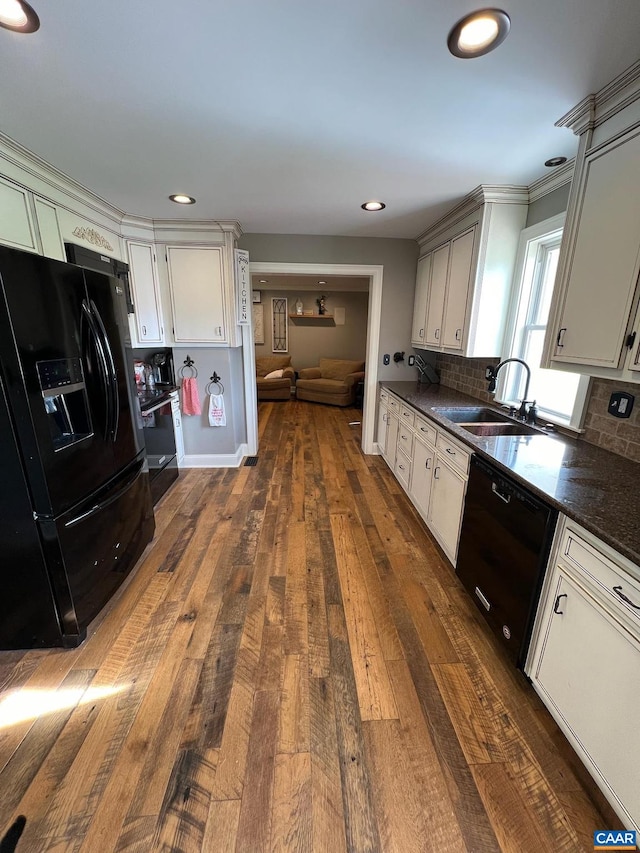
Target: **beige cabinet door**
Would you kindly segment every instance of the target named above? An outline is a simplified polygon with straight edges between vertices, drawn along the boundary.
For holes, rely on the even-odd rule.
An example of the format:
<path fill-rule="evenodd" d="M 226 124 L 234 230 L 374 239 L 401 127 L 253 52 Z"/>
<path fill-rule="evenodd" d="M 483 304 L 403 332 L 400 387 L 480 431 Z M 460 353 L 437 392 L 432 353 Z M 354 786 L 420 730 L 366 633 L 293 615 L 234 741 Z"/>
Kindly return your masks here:
<path fill-rule="evenodd" d="M 432 488 L 435 453 L 435 449 L 416 439 L 414 443 L 412 474 L 409 493 L 414 504 L 423 518 L 427 521 L 429 514 L 429 506 Z"/>
<path fill-rule="evenodd" d="M 218 247 L 205 247 L 167 246 L 167 257 L 174 324 L 174 339 L 176 343 L 211 343 L 220 344 L 228 342 L 225 318 L 225 308 L 223 270 L 223 249 Z"/>
<path fill-rule="evenodd" d="M 614 143 L 586 160 L 582 187 L 576 207 L 576 221 L 573 245 L 568 247 L 564 270 L 564 302 L 559 319 L 552 331 L 552 359 L 563 362 L 617 368 L 620 364 L 640 266 L 640 131 L 635 136 Z"/>
<path fill-rule="evenodd" d="M 0 243 L 16 248 L 34 252 L 38 252 L 35 224 L 32 217 L 29 202 L 29 192 L 7 181 L 0 179 Z"/>
<path fill-rule="evenodd" d="M 66 257 L 63 240 L 59 224 L 57 208 L 49 202 L 36 196 L 34 199 L 36 214 L 36 218 L 42 252 L 45 257 L 65 261 Z"/>
<path fill-rule="evenodd" d="M 419 259 L 417 270 L 411 342 L 414 346 L 423 346 L 425 342 L 426 314 L 427 310 L 428 294 L 431 265 L 431 254 Z"/>
<path fill-rule="evenodd" d="M 388 429 L 388 412 L 387 407 L 381 404 L 378 411 L 378 416 L 376 438 L 379 450 L 383 456 L 386 456 L 386 452 Z"/>
<path fill-rule="evenodd" d="M 128 246 L 130 269 L 130 281 L 135 311 L 135 331 L 137 340 L 134 345 L 141 346 L 160 344 L 164 343 L 164 332 L 163 328 L 159 284 L 153 244 L 129 241 Z"/>
<path fill-rule="evenodd" d="M 471 281 L 471 270 L 474 242 L 475 229 L 471 229 L 452 240 L 451 246 L 442 338 L 442 345 L 447 348 L 462 349 L 469 292 Z"/>
<path fill-rule="evenodd" d="M 387 463 L 393 471 L 395 468 L 397 440 L 399 427 L 399 417 L 393 412 L 388 410 L 387 417 L 387 431 L 385 447 L 383 455 Z"/>
<path fill-rule="evenodd" d="M 431 528 L 443 549 L 455 565 L 458 545 L 466 484 L 464 479 L 445 463 L 441 456 L 436 456 L 429 515 L 429 523 Z"/>
<path fill-rule="evenodd" d="M 557 568 L 557 580 L 552 586 L 547 628 L 541 637 L 543 651 L 533 676 L 535 682 L 544 692 L 566 725 L 585 751 L 596 770 L 637 825 L 640 821 L 640 786 L 638 782 L 638 755 L 640 751 L 640 729 L 637 718 L 640 701 L 640 644 L 637 638 L 619 624 L 572 580 Z"/>
<path fill-rule="evenodd" d="M 432 252 L 431 273 L 428 301 L 425 339 L 425 343 L 442 345 L 442 330 L 450 248 L 449 242 Z"/>

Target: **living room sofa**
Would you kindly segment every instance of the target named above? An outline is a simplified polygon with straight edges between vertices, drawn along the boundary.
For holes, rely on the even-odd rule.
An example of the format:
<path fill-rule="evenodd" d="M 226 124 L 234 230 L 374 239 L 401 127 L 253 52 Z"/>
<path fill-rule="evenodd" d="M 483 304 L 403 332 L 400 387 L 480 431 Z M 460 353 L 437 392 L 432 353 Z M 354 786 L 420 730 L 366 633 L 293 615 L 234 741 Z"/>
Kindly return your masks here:
<path fill-rule="evenodd" d="M 256 357 L 256 368 L 257 396 L 258 400 L 287 400 L 291 398 L 291 390 L 295 383 L 295 373 L 291 365 L 291 356 L 264 356 Z M 274 372 L 281 375 L 277 376 L 268 376 Z"/>
<path fill-rule="evenodd" d="M 358 381 L 364 380 L 365 374 L 364 370 L 365 362 L 339 359 L 321 358 L 318 367 L 301 369 L 296 383 L 296 393 L 297 399 L 340 406 L 354 405 Z"/>

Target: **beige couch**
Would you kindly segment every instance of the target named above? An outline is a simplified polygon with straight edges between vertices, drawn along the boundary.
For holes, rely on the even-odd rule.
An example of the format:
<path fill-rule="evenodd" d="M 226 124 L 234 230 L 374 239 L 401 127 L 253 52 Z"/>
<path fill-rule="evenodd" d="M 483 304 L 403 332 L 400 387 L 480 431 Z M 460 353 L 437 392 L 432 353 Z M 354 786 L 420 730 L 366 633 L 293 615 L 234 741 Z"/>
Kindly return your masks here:
<path fill-rule="evenodd" d="M 256 358 L 256 368 L 257 394 L 258 400 L 290 400 L 292 387 L 295 383 L 295 373 L 291 365 L 291 356 L 262 356 Z M 277 370 L 283 370 L 282 378 L 266 378 L 268 374 Z"/>
<path fill-rule="evenodd" d="M 354 405 L 357 383 L 364 379 L 364 361 L 356 361 L 337 359 L 321 358 L 317 368 L 307 368 L 299 371 L 299 377 L 296 383 L 296 394 L 298 399 L 340 406 Z"/>

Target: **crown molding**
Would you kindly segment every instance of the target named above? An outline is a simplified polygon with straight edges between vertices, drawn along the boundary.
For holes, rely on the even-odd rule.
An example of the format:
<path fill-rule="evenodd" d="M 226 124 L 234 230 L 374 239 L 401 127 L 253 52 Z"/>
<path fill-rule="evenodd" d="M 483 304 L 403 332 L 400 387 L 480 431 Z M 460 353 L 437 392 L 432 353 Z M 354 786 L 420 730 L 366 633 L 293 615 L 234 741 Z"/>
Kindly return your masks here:
<path fill-rule="evenodd" d="M 549 174 L 545 174 L 529 185 L 529 204 L 570 183 L 572 179 L 575 166 L 575 158 L 573 158 L 562 165 L 553 169 Z"/>
<path fill-rule="evenodd" d="M 554 124 L 558 127 L 569 127 L 577 136 L 600 125 L 640 97 L 640 59 L 597 92 L 584 98 Z"/>
<path fill-rule="evenodd" d="M 197 234 L 210 237 L 214 234 L 230 234 L 237 240 L 243 233 L 240 223 L 235 220 L 194 220 L 154 219 L 146 221 L 151 222 L 158 241 L 162 241 L 162 234 L 168 232 L 188 232 L 192 237 Z"/>
<path fill-rule="evenodd" d="M 580 135 L 595 126 L 595 111 L 596 95 L 589 95 L 583 99 L 567 113 L 555 122 L 555 127 L 567 127 L 571 129 L 575 135 Z"/>
<path fill-rule="evenodd" d="M 21 170 L 69 199 L 82 204 L 99 214 L 106 217 L 119 225 L 122 219 L 124 212 L 83 185 L 14 140 L 0 132 L 0 156 Z"/>
<path fill-rule="evenodd" d="M 485 204 L 491 202 L 517 204 L 529 204 L 529 192 L 527 186 L 509 185 L 479 185 L 466 196 L 451 210 L 430 226 L 415 239 L 419 244 L 436 239 L 440 233 L 445 231 L 454 226 Z"/>

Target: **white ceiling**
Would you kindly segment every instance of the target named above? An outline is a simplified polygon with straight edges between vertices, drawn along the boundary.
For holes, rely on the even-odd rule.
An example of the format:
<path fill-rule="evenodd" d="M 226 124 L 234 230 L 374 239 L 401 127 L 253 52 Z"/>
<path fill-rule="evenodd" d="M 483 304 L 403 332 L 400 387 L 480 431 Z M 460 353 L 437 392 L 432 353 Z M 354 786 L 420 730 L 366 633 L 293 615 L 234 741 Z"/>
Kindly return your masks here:
<path fill-rule="evenodd" d="M 631 0 L 504 0 L 501 5 L 512 18 L 511 34 L 501 48 L 482 58 L 462 61 L 446 52 L 446 33 L 461 16 L 481 5 L 465 0 L 327 0 L 313 4 L 292 0 L 183 0 L 182 4 L 163 0 L 30 0 L 41 17 L 41 30 L 27 37 L 0 29 L 0 130 L 127 213 L 157 218 L 237 219 L 245 232 L 295 233 L 414 238 L 480 183 L 529 184 L 545 172 L 543 161 L 551 156 L 575 154 L 576 141 L 570 131 L 553 127 L 558 117 L 640 58 L 640 1 Z M 197 205 L 184 210 L 166 199 L 174 191 L 197 196 Z M 364 213 L 359 204 L 374 197 L 388 204 L 383 213 Z"/>

